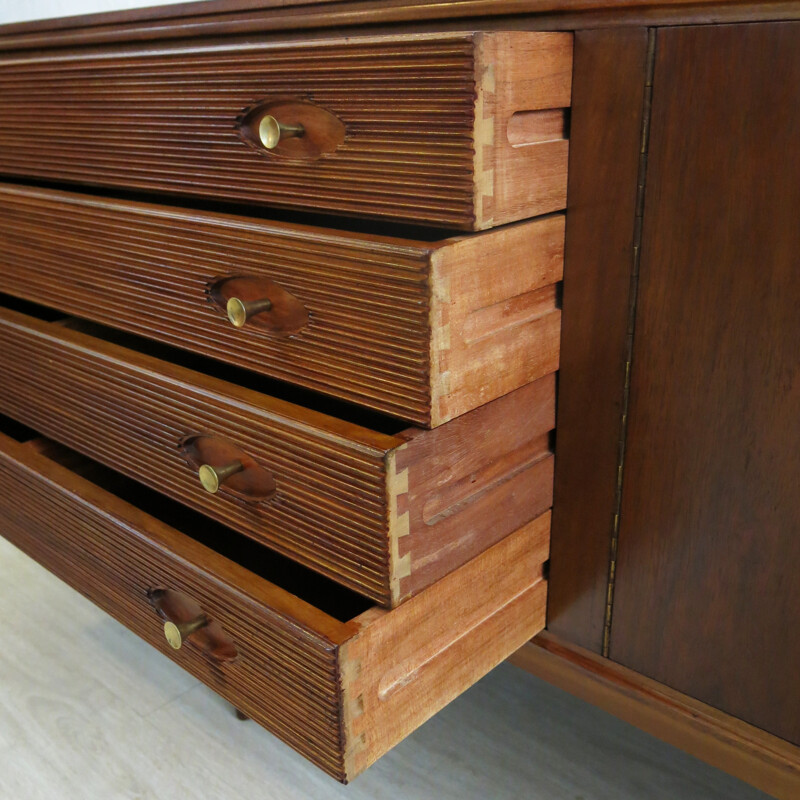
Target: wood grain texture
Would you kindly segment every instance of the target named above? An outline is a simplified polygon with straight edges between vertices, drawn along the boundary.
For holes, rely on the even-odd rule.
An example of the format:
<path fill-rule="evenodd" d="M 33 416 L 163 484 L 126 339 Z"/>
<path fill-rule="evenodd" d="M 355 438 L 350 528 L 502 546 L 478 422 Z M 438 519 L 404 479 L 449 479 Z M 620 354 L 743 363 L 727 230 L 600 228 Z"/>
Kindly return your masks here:
<path fill-rule="evenodd" d="M 520 144 L 512 144 L 509 127 L 514 114 L 567 109 L 570 105 L 572 70 L 572 38 L 569 34 L 522 35 L 518 32 L 482 33 L 475 56 L 476 98 L 474 142 L 475 152 L 475 228 L 484 229 L 534 215 L 562 209 L 566 206 L 568 163 L 567 130 L 563 128 L 549 136 Z"/>
<path fill-rule="evenodd" d="M 412 581 L 414 591 L 435 580 L 495 542 L 495 528 L 509 534 L 513 528 L 498 527 L 491 511 L 495 499 L 502 498 L 514 526 L 525 524 L 549 506 L 552 481 L 546 435 L 553 426 L 554 380 L 551 375 L 430 432 L 412 429 L 401 436 L 385 434 L 277 399 L 72 329 L 4 309 L 0 311 L 0 410 L 7 415 L 219 521 L 378 602 L 393 606 L 412 590 L 396 591 L 391 584 L 404 558 L 404 570 L 421 573 Z M 214 495 L 203 490 L 197 476 L 197 460 L 183 458 L 192 437 L 201 435 L 220 440 L 226 451 L 271 473 L 277 490 L 264 501 L 252 502 L 224 487 Z M 398 501 L 391 463 L 410 437 L 410 459 L 406 484 L 413 493 L 414 515 L 400 521 L 390 510 Z M 444 477 L 428 466 L 435 455 L 422 444 L 429 435 L 460 456 Z M 436 519 L 425 519 L 420 512 L 446 492 L 458 494 L 458 503 Z M 506 483 L 494 464 L 512 464 L 515 483 Z M 412 549 L 398 554 L 397 538 L 407 531 Z M 516 463 L 518 451 L 528 446 L 536 451 L 523 463 Z M 460 488 L 471 477 L 480 483 L 480 493 Z M 520 486 L 546 505 L 532 506 Z M 506 432 L 494 434 L 498 423 L 509 426 Z M 431 558 L 430 542 L 436 542 L 438 554 Z"/>
<path fill-rule="evenodd" d="M 339 649 L 343 682 L 343 720 L 347 749 L 345 760 L 348 776 L 357 775 L 456 696 L 526 642 L 525 631 L 537 632 L 545 626 L 546 583 L 542 578 L 542 565 L 548 554 L 550 515 L 546 513 L 407 603 L 388 613 L 375 608 L 353 621 L 364 628 Z"/>
<path fill-rule="evenodd" d="M 502 163 L 514 153 L 494 145 L 483 128 L 506 124 L 505 115 L 529 108 L 562 107 L 569 104 L 571 45 L 570 34 L 522 33 L 501 35 L 451 34 L 374 37 L 277 44 L 204 45 L 28 55 L 0 58 L 0 173 L 194 196 L 210 196 L 273 206 L 415 222 L 469 230 L 563 208 L 566 179 L 566 142 L 557 143 L 555 164 L 550 141 L 531 146 L 515 160 L 514 181 L 526 181 L 527 197 L 505 203 Z M 308 101 L 337 117 L 347 127 L 345 141 L 331 154 L 315 159 L 292 159 L 247 143 L 239 136 L 238 123 L 254 105 L 288 98 Z M 500 70 L 492 66 L 524 45 L 525 64 L 534 78 L 512 97 L 523 107 L 508 108 Z M 475 186 L 494 168 L 492 214 L 475 205 Z M 58 118 L 58 137 L 40 121 Z M 476 117 L 476 93 L 482 100 L 482 114 Z"/>
<path fill-rule="evenodd" d="M 120 499 L 25 444 L 0 434 L 0 505 L 5 521 L 3 535 L 90 599 L 338 780 L 349 781 L 439 709 L 475 682 L 543 626 L 546 586 L 540 576 L 549 534 L 549 514 L 523 528 L 395 612 L 369 611 L 343 624 Z M 148 601 L 148 590 L 165 586 L 190 596 L 234 640 L 239 658 L 228 664 L 211 659 L 190 641 L 176 652 L 163 639 L 163 622 Z"/>
<path fill-rule="evenodd" d="M 410 441 L 393 452 L 393 467 L 400 479 L 398 490 L 389 493 L 390 514 L 396 508 L 397 553 L 392 584 L 395 604 L 416 593 L 455 566 L 471 558 L 552 507 L 553 461 L 548 433 L 555 427 L 555 376 L 551 375 Z"/>
<path fill-rule="evenodd" d="M 617 487 L 626 369 L 631 279 L 634 262 L 634 241 L 648 34 L 644 28 L 577 32 L 575 44 L 575 85 L 571 129 L 571 163 L 559 383 L 558 428 L 558 455 L 555 481 L 548 628 L 561 637 L 599 653 L 602 648 Z"/>
<path fill-rule="evenodd" d="M 3 536 L 234 704 L 336 778 L 343 778 L 339 723 L 339 689 L 336 645 L 354 633 L 352 626 L 341 624 L 194 541 L 25 446 L 0 434 L 0 508 L 3 518 Z M 178 590 L 195 599 L 233 638 L 240 656 L 231 664 L 214 662 L 190 644 L 174 652 L 164 639 L 163 622 L 148 602 L 147 590 L 161 585 Z"/>
<path fill-rule="evenodd" d="M 0 406 L 4 412 L 55 439 L 203 512 L 275 549 L 372 596 L 385 597 L 387 564 L 384 453 L 403 441 L 367 430 L 76 332 L 7 311 L 2 311 Z M 182 456 L 182 444 L 186 437 L 208 433 L 241 449 L 274 476 L 278 493 L 268 502 L 248 503 L 226 493 L 208 494 Z"/>
<path fill-rule="evenodd" d="M 361 0 L 357 2 L 338 0 L 205 0 L 201 2 L 185 2 L 176 4 L 67 16 L 50 19 L 34 20 L 4 25 L 0 30 L 7 34 L 46 30 L 55 31 L 94 25 L 110 26 L 116 23 L 150 20 L 174 20 L 201 15 L 217 15 L 223 18 L 226 14 L 240 12 L 270 11 L 278 16 L 281 11 L 296 15 L 301 22 L 303 14 L 315 11 L 334 19 L 341 7 L 352 8 L 359 6 L 378 17 L 382 14 L 395 14 L 402 8 L 419 7 L 419 13 L 424 13 L 434 5 L 430 0 L 407 0 L 403 2 L 379 0 Z M 441 13 L 485 14 L 491 8 L 495 16 L 513 12 L 533 14 L 576 9 L 583 11 L 618 9 L 630 9 L 640 7 L 695 7 L 699 5 L 724 6 L 743 5 L 741 0 L 647 0 L 465 0 L 455 9 L 444 9 Z"/>
<path fill-rule="evenodd" d="M 438 425 L 557 369 L 560 319 L 554 291 L 563 269 L 564 216 L 555 215 L 474 236 L 429 242 L 352 233 L 255 219 L 0 184 L 0 291 L 18 296 L 407 419 L 423 426 Z M 278 335 L 256 323 L 233 329 L 210 287 L 232 278 L 271 281 L 275 288 L 267 292 L 277 304 L 276 291 L 288 291 L 307 312 L 308 319 L 294 336 Z"/>
<path fill-rule="evenodd" d="M 431 259 L 431 301 L 430 424 L 435 426 L 558 369 L 562 315 L 557 307 L 557 282 L 562 279 L 564 262 L 564 216 L 553 215 L 476 236 L 465 237 L 434 252 Z"/>
<path fill-rule="evenodd" d="M 789 741 L 800 744 L 800 639 L 796 631 L 800 594 L 795 565 L 800 562 L 800 448 L 800 314 L 800 276 L 798 272 L 800 184 L 794 151 L 800 134 L 800 23 L 673 29 L 658 34 L 642 260 L 633 360 L 629 430 L 624 478 L 616 597 L 612 622 L 611 655 L 618 662 Z"/>
<path fill-rule="evenodd" d="M 514 664 L 596 706 L 758 788 L 779 800 L 793 800 L 800 795 L 800 750 L 784 741 L 615 663 L 545 632 L 515 653 L 510 660 Z"/>

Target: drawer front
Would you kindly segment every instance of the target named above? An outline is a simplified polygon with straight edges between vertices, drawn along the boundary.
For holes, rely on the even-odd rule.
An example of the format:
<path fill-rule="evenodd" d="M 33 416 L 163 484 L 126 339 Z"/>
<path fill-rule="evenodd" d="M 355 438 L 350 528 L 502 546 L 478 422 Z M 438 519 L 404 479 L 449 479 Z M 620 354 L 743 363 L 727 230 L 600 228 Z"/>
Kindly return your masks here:
<path fill-rule="evenodd" d="M 351 779 L 544 627 L 546 593 L 541 567 L 548 554 L 549 515 L 544 515 L 393 612 L 375 608 L 346 615 L 347 600 L 334 617 L 119 497 L 94 466 L 39 439 L 22 443 L 0 433 L 0 512 L 3 536 L 339 781 Z M 314 580 L 296 576 L 295 580 L 310 586 Z M 328 594 L 317 585 L 317 596 Z"/>
<path fill-rule="evenodd" d="M 234 386 L 185 370 L 23 315 L 0 311 L 0 411 L 35 429 L 213 517 L 369 595 L 385 596 L 387 580 L 385 565 L 387 557 L 385 452 L 398 440 L 352 426 L 335 427 L 335 421 L 309 413 L 253 392 L 237 392 Z M 259 501 L 227 493 L 208 494 L 198 480 L 197 463 L 189 464 L 182 444 L 189 438 L 205 434 L 235 449 L 230 458 L 249 457 L 273 476 L 278 488 L 274 495 Z M 211 455 L 207 460 L 214 466 L 226 462 Z"/>
<path fill-rule="evenodd" d="M 280 207 L 417 222 L 461 229 L 478 229 L 565 208 L 567 143 L 559 119 L 570 98 L 572 36 L 568 34 L 509 33 L 505 34 L 433 34 L 292 43 L 101 50 L 9 56 L 0 61 L 0 171 L 6 174 L 250 202 Z M 266 116 L 305 134 L 280 140 L 274 149 L 267 149 Z"/>
<path fill-rule="evenodd" d="M 554 427 L 554 379 L 551 375 L 432 431 L 411 430 L 399 435 L 375 431 L 238 386 L 63 326 L 0 308 L 0 411 L 83 453 L 190 506 L 384 605 L 397 605 L 550 507 L 552 500 L 552 461 L 547 433 Z M 219 481 L 217 494 L 205 490 L 199 477 Z M 226 477 L 222 470 L 231 463 L 240 467 Z M 496 520 L 496 503 L 503 503 L 504 516 Z M 205 465 L 221 470 L 215 479 Z"/>
<path fill-rule="evenodd" d="M 552 216 L 469 237 L 432 242 L 343 233 L 321 229 L 52 191 L 0 185 L 0 239 L 3 243 L 0 292 L 6 292 L 366 406 L 426 426 L 441 423 L 558 369 L 560 324 L 555 285 L 563 275 L 564 217 Z M 251 303 L 269 299 L 273 308 L 253 314 L 242 327 L 234 327 L 226 314 L 227 303 L 240 297 Z"/>
<path fill-rule="evenodd" d="M 2 535 L 257 721 L 338 778 L 343 772 L 339 727 L 339 695 L 336 645 L 348 637 L 348 628 L 242 568 L 35 452 L 33 448 L 0 435 L 0 512 Z M 195 603 L 218 625 L 217 635 L 235 648 L 236 660 L 229 660 L 232 652 L 216 658 L 208 646 L 185 646 L 176 652 L 168 645 L 163 632 L 164 622 L 151 603 L 150 596 L 159 589 L 175 592 Z M 172 621 L 179 621 L 176 610 L 170 609 Z"/>

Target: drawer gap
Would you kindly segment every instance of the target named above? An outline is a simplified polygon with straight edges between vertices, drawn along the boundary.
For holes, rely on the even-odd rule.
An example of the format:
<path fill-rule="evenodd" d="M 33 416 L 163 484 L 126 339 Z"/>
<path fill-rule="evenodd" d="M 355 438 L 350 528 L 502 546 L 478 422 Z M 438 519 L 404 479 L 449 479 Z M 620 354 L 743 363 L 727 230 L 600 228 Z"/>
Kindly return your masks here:
<path fill-rule="evenodd" d="M 406 223 L 364 219 L 329 214 L 272 208 L 241 202 L 218 200 L 202 197 L 193 197 L 190 203 L 182 202 L 182 198 L 145 191 L 127 191 L 111 186 L 74 185 L 58 181 L 26 178 L 15 176 L 3 180 L 5 185 L 57 190 L 78 191 L 83 195 L 109 200 L 133 201 L 139 203 L 151 203 L 186 211 L 194 210 L 248 217 L 274 223 L 285 223 L 324 228 L 343 233 L 365 234 L 434 243 L 447 239 L 449 235 L 463 236 L 465 232 L 455 227 L 439 226 L 434 228 Z"/>
<path fill-rule="evenodd" d="M 94 484 L 127 502 L 239 565 L 320 609 L 341 622 L 348 622 L 373 606 L 369 600 L 286 558 L 218 523 L 70 449 L 39 435 L 33 430 L 6 416 L 0 415 L 0 432 L 17 441 L 25 443 L 50 460 L 60 464 Z"/>
<path fill-rule="evenodd" d="M 36 431 L 8 417 L 0 415 L 0 432 L 20 443 L 25 443 L 35 441 L 39 435 Z"/>

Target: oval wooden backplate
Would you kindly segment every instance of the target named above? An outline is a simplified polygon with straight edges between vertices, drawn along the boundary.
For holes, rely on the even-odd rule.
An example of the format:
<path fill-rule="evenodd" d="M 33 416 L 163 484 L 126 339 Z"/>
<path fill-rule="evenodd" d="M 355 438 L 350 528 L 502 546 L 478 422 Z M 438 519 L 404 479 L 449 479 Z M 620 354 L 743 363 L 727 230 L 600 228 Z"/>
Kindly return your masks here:
<path fill-rule="evenodd" d="M 147 591 L 148 601 L 163 620 L 179 624 L 187 623 L 201 616 L 207 616 L 199 604 L 184 594 L 171 589 L 155 588 Z M 210 619 L 207 625 L 193 633 L 189 641 L 217 662 L 232 662 L 238 658 L 238 651 L 233 641 L 223 629 L 220 624 Z"/>
<path fill-rule="evenodd" d="M 256 314 L 247 321 L 243 329 L 256 328 L 268 331 L 277 336 L 289 336 L 299 333 L 309 322 L 309 314 L 306 308 L 297 298 L 269 279 L 256 277 L 238 276 L 216 278 L 208 287 L 207 292 L 211 301 L 225 314 L 228 300 L 234 296 L 245 302 L 269 299 L 273 307 L 268 311 Z"/>
<path fill-rule="evenodd" d="M 237 120 L 237 131 L 243 140 L 264 155 L 295 160 L 315 160 L 335 152 L 344 141 L 346 136 L 346 126 L 334 114 L 311 102 L 294 98 L 280 98 L 264 102 L 245 110 Z M 283 138 L 273 150 L 267 150 L 259 140 L 258 129 L 261 119 L 268 115 L 274 116 L 280 123 L 291 125 L 303 125 L 304 136 Z"/>
<path fill-rule="evenodd" d="M 250 456 L 235 445 L 223 439 L 203 434 L 187 436 L 181 443 L 181 451 L 190 468 L 197 472 L 202 464 L 207 464 L 213 467 L 221 467 L 236 461 L 241 461 L 245 469 L 228 477 L 220 486 L 219 493 L 233 496 L 250 503 L 258 503 L 269 499 L 275 495 L 277 488 L 273 474 L 263 467 Z"/>

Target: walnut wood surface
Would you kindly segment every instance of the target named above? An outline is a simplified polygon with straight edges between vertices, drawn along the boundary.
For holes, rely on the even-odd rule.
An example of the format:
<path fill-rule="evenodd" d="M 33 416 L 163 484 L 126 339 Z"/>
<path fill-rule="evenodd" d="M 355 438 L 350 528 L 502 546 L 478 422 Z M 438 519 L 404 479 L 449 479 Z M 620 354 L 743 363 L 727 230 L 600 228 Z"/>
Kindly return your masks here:
<path fill-rule="evenodd" d="M 512 663 L 651 734 L 758 788 L 779 800 L 795 800 L 800 794 L 800 749 L 786 742 L 613 662 L 543 631 L 510 658 Z"/>
<path fill-rule="evenodd" d="M 640 163 L 648 34 L 645 28 L 577 32 L 575 43 L 575 89 L 572 112 L 570 183 L 564 288 L 558 418 L 558 455 L 555 481 L 548 628 L 566 639 L 599 653 L 602 649 L 622 431 L 632 270 L 634 265 L 637 185 Z"/>
<path fill-rule="evenodd" d="M 225 198 L 273 206 L 406 221 L 471 230 L 561 209 L 565 203 L 567 142 L 562 139 L 515 149 L 495 133 L 515 111 L 568 107 L 571 71 L 571 35 L 555 33 L 453 34 L 361 38 L 277 44 L 202 45 L 13 56 L 0 60 L 0 173 L 186 195 Z M 335 152 L 316 159 L 288 158 L 243 141 L 237 123 L 257 104 L 284 99 L 307 100 L 340 119 L 348 133 Z M 517 55 L 515 71 L 498 66 Z M 516 68 L 527 73 L 526 81 L 514 81 Z M 59 120 L 56 136 L 51 121 Z"/>
<path fill-rule="evenodd" d="M 372 430 L 268 396 L 72 329 L 2 308 L 0 312 L 0 410 L 7 415 L 196 509 L 382 604 L 392 605 L 460 565 L 512 529 L 496 523 L 494 502 L 502 497 L 509 520 L 520 526 L 549 508 L 552 489 L 551 459 L 545 436 L 553 426 L 555 382 L 551 374 L 433 431 L 410 430 L 401 437 Z M 263 502 L 249 502 L 224 487 L 213 496 L 202 489 L 193 460 L 183 458 L 188 437 L 207 435 L 242 453 L 271 474 L 277 490 Z M 429 466 L 434 454 L 423 444 L 430 435 L 456 453 L 472 450 L 472 458 L 456 458 L 443 477 Z M 442 498 L 457 497 L 437 519 L 425 519 L 418 511 Z M 405 445 L 412 456 L 399 486 L 394 465 L 397 449 Z M 424 570 L 401 591 L 392 579 L 400 569 L 411 574 Z M 413 497 L 414 513 L 406 518 L 389 510 Z M 398 538 L 405 535 L 415 547 L 399 562 Z M 464 486 L 471 478 L 480 483 L 480 493 Z M 511 478 L 527 492 L 508 492 Z M 531 457 L 519 463 L 518 452 L 532 449 Z M 429 540 L 437 542 L 436 556 L 430 553 Z M 494 433 L 499 423 L 509 428 L 501 434 Z"/>
<path fill-rule="evenodd" d="M 4 536 L 217 692 L 335 778 L 350 780 L 543 627 L 546 584 L 541 577 L 549 533 L 549 514 L 520 530 L 394 612 L 373 609 L 344 624 L 124 501 L 31 448 L 0 433 L 0 506 L 4 519 Z M 191 598 L 234 643 L 239 657 L 233 662 L 216 661 L 190 640 L 177 652 L 164 640 L 163 621 L 148 601 L 148 590 L 161 586 Z"/>
<path fill-rule="evenodd" d="M 612 621 L 611 657 L 631 668 L 787 740 L 800 744 L 800 637 L 797 632 L 800 586 L 795 568 L 800 561 L 800 348 L 800 275 L 798 271 L 800 188 L 795 150 L 800 132 L 800 23 L 664 30 L 658 34 L 638 311 L 634 341 L 629 430 L 623 488 L 617 588 Z"/>
<path fill-rule="evenodd" d="M 340 579 L 368 595 L 386 594 L 386 527 L 384 461 L 386 451 L 402 441 L 322 415 L 70 330 L 8 311 L 2 311 L 0 360 L 4 378 L 0 385 L 0 405 L 5 413 L 82 452 L 187 503 L 326 574 L 337 573 Z M 274 476 L 278 489 L 275 498 L 263 503 L 246 503 L 224 492 L 210 496 L 182 457 L 182 444 L 186 436 L 212 434 L 245 451 Z"/>
<path fill-rule="evenodd" d="M 425 426 L 438 425 L 557 369 L 561 314 L 556 308 L 555 285 L 563 270 L 564 218 L 555 215 L 474 236 L 429 242 L 354 233 L 47 190 L 0 184 L 0 240 L 3 249 L 0 290 L 376 409 Z M 223 312 L 228 292 L 212 288 L 231 276 L 273 282 L 276 288 L 266 293 L 278 304 L 276 291 L 287 292 L 306 310 L 308 317 L 295 335 L 276 334 L 255 321 L 236 330 Z"/>
<path fill-rule="evenodd" d="M 0 27 L 0 32 L 53 31 L 95 25 L 110 25 L 114 23 L 148 20 L 173 20 L 200 15 L 222 15 L 226 13 L 264 11 L 293 13 L 301 20 L 304 13 L 315 10 L 334 18 L 340 9 L 360 6 L 375 17 L 395 13 L 402 8 L 419 7 L 418 13 L 423 13 L 435 4 L 429 0 L 406 0 L 402 2 L 379 0 L 365 0 L 345 2 L 341 0 L 206 0 L 202 2 L 186 2 L 165 6 L 156 6 L 70 16 L 8 24 Z M 742 0 L 660 0 L 464 0 L 451 9 L 441 9 L 441 14 L 484 14 L 490 9 L 496 16 L 512 12 L 534 14 L 575 9 L 583 11 L 625 9 L 641 7 L 695 7 L 699 5 L 726 6 L 742 5 Z"/>

